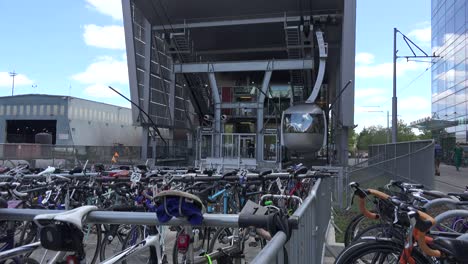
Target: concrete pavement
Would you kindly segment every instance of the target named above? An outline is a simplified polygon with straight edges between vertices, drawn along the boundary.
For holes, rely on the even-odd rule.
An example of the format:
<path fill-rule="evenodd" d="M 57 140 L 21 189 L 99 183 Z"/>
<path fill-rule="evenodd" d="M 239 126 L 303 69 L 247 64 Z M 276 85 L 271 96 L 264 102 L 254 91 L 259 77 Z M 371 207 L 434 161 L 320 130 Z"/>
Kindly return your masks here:
<path fill-rule="evenodd" d="M 435 189 L 444 192 L 463 192 L 468 184 L 468 168 L 466 167 L 461 168 L 458 172 L 453 165 L 440 164 L 440 172 L 441 176 L 434 176 L 435 180 L 434 181 Z"/>

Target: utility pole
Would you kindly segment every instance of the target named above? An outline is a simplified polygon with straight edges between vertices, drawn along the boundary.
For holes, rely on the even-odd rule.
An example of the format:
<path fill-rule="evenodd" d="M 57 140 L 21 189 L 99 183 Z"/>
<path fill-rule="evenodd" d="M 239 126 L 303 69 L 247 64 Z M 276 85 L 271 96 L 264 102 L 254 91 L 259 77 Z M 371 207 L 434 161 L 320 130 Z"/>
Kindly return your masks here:
<path fill-rule="evenodd" d="M 9 72 L 9 76 L 12 77 L 12 94 L 11 94 L 13 97 L 14 93 L 14 80 L 16 75 L 17 77 L 17 73 L 13 70 L 13 72 Z"/>
<path fill-rule="evenodd" d="M 396 86 L 396 70 L 397 52 L 396 48 L 397 44 L 397 40 L 396 39 L 398 30 L 394 27 L 394 32 L 393 63 L 393 87 L 392 108 L 392 143 L 396 143 L 397 141 L 397 105 Z"/>
<path fill-rule="evenodd" d="M 425 52 L 422 49 L 396 28 L 394 28 L 394 34 L 393 57 L 393 86 L 392 109 L 392 143 L 397 143 L 397 133 L 398 129 L 397 125 L 398 123 L 397 115 L 398 117 L 397 111 L 396 78 L 396 63 L 398 58 L 406 58 L 408 62 L 410 58 L 432 58 L 441 57 L 434 54 L 430 56 Z M 397 33 L 400 33 L 403 37 L 403 39 L 408 47 L 411 51 L 413 55 L 407 56 L 397 56 Z M 415 51 L 413 50 L 412 46 L 418 49 L 418 50 L 425 55 L 416 55 Z"/>
<path fill-rule="evenodd" d="M 387 145 L 390 141 L 390 138 L 389 140 L 390 135 L 389 122 L 389 112 L 387 109 L 387 134 L 386 132 L 387 138 Z"/>

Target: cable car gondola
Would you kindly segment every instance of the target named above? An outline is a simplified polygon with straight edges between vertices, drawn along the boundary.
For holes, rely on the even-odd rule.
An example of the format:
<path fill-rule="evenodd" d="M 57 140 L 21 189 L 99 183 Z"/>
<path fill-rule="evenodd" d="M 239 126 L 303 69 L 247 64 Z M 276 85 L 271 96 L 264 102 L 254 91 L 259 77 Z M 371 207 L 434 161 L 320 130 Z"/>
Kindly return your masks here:
<path fill-rule="evenodd" d="M 310 153 L 318 151 L 322 146 L 326 145 L 326 134 L 327 128 L 325 112 L 316 104 L 308 103 L 293 106 L 284 111 L 282 115 L 281 126 L 281 130 L 282 144 L 290 150 L 303 153 L 310 152 Z"/>

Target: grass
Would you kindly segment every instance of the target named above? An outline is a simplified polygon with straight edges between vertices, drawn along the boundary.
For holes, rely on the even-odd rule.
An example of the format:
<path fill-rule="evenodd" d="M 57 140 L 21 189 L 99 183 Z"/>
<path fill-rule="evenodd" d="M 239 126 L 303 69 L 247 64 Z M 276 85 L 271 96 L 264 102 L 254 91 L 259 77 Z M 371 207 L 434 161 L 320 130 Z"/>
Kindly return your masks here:
<path fill-rule="evenodd" d="M 343 209 L 335 208 L 334 223 L 340 229 L 335 231 L 335 236 L 336 242 L 340 243 L 344 243 L 344 233 L 348 225 L 352 219 L 360 213 L 357 204 L 357 198 L 354 198 L 354 202 L 348 210 Z M 367 171 L 364 171 L 358 174 L 352 174 L 349 181 L 354 181 L 359 183 L 363 188 L 372 188 L 376 189 L 382 187 L 390 181 L 391 177 L 381 176 L 375 177 L 369 180 L 370 176 L 369 176 Z M 342 195 L 345 196 L 345 194 Z"/>

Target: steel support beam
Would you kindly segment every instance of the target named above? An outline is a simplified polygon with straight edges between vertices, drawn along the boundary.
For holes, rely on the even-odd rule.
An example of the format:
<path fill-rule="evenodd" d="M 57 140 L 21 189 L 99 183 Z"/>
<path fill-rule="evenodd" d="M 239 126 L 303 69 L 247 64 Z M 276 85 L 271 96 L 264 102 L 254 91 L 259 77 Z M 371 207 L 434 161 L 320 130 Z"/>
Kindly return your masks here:
<path fill-rule="evenodd" d="M 214 157 L 220 157 L 221 155 L 220 151 L 221 143 L 221 100 L 216 81 L 215 73 L 213 72 L 209 72 L 208 74 L 210 85 L 212 91 L 212 95 L 214 100 L 215 107 L 214 116 L 214 146 L 215 144 L 214 151 Z"/>
<path fill-rule="evenodd" d="M 285 70 L 292 70 L 313 69 L 313 59 L 294 59 L 290 60 L 279 60 L 257 61 L 228 62 L 202 63 L 194 63 L 178 64 L 174 64 L 174 73 L 191 73 L 224 72 L 260 71 Z"/>
<path fill-rule="evenodd" d="M 133 102 L 138 104 L 140 103 L 138 91 L 138 84 L 136 70 L 136 63 L 134 41 L 133 27 L 132 10 L 130 0 L 122 0 L 123 19 L 125 38 L 128 72 L 129 76 L 130 98 Z M 132 107 L 132 115 L 133 123 L 135 123 L 138 118 L 139 114 L 139 110 Z"/>
<path fill-rule="evenodd" d="M 178 29 L 197 28 L 216 27 L 245 25 L 262 24 L 279 23 L 283 23 L 287 20 L 289 22 L 297 22 L 301 20 L 301 16 L 288 16 L 290 17 L 282 16 L 277 16 L 279 17 L 259 18 L 246 19 L 228 20 L 209 21 L 203 22 L 196 22 L 179 24 L 167 25 L 159 25 L 153 26 L 153 30 L 160 31 L 164 30 L 166 28 Z M 341 16 L 338 12 L 328 14 L 312 15 L 312 19 L 320 20 L 322 18 L 332 17 L 333 18 L 340 18 Z"/>
<path fill-rule="evenodd" d="M 148 140 L 149 130 L 148 126 L 144 126 L 143 125 L 142 130 L 141 153 L 141 158 L 142 160 L 146 160 L 148 157 L 148 148 L 149 142 Z"/>
<path fill-rule="evenodd" d="M 204 50 L 196 51 L 197 56 L 198 55 L 207 55 L 228 54 L 247 53 L 268 52 L 286 51 L 288 49 L 284 46 L 277 46 L 279 47 L 274 47 L 254 48 L 236 49 L 232 49 L 212 50 Z"/>
<path fill-rule="evenodd" d="M 144 69 L 145 71 L 143 77 L 143 85 L 144 83 L 143 92 L 143 103 L 140 107 L 147 113 L 149 112 L 150 90 L 151 90 L 150 86 L 151 70 L 151 47 L 152 39 L 151 34 L 146 34 L 145 38 Z M 142 148 L 141 157 L 144 161 L 148 158 L 148 154 L 147 150 L 150 142 L 148 140 L 149 130 L 149 126 L 143 126 L 143 133 L 141 146 Z M 151 24 L 144 18 L 144 26 L 145 30 L 151 29 Z M 151 138 L 151 143 L 155 140 L 152 136 Z M 142 115 L 140 118 L 145 119 Z"/>
<path fill-rule="evenodd" d="M 263 151 L 264 139 L 263 135 L 264 135 L 263 127 L 264 123 L 263 124 L 264 118 L 264 103 L 268 89 L 272 73 L 272 71 L 266 71 L 264 77 L 262 84 L 261 92 L 258 97 L 257 121 L 257 144 L 256 149 L 257 151 L 256 156 L 257 162 L 259 162 L 263 161 Z"/>
<path fill-rule="evenodd" d="M 259 24 L 280 23 L 284 23 L 286 19 L 289 21 L 300 21 L 300 16 L 289 17 L 281 16 L 279 17 L 261 18 L 249 19 L 227 20 L 223 20 L 204 22 L 198 22 L 170 25 L 174 29 L 197 28 L 215 27 L 230 26 L 246 25 Z M 164 30 L 164 28 L 169 28 L 169 25 L 157 25 L 152 28 L 157 31 Z"/>
<path fill-rule="evenodd" d="M 170 74 L 171 80 L 171 82 L 169 86 L 169 111 L 171 126 L 174 126 L 175 124 L 175 110 L 174 112 L 175 106 L 175 98 L 176 80 L 176 75 L 173 73 Z"/>
<path fill-rule="evenodd" d="M 256 103 L 243 103 L 239 102 L 235 103 L 221 103 L 220 109 L 234 109 L 239 108 L 254 109 L 258 108 L 258 104 Z"/>

